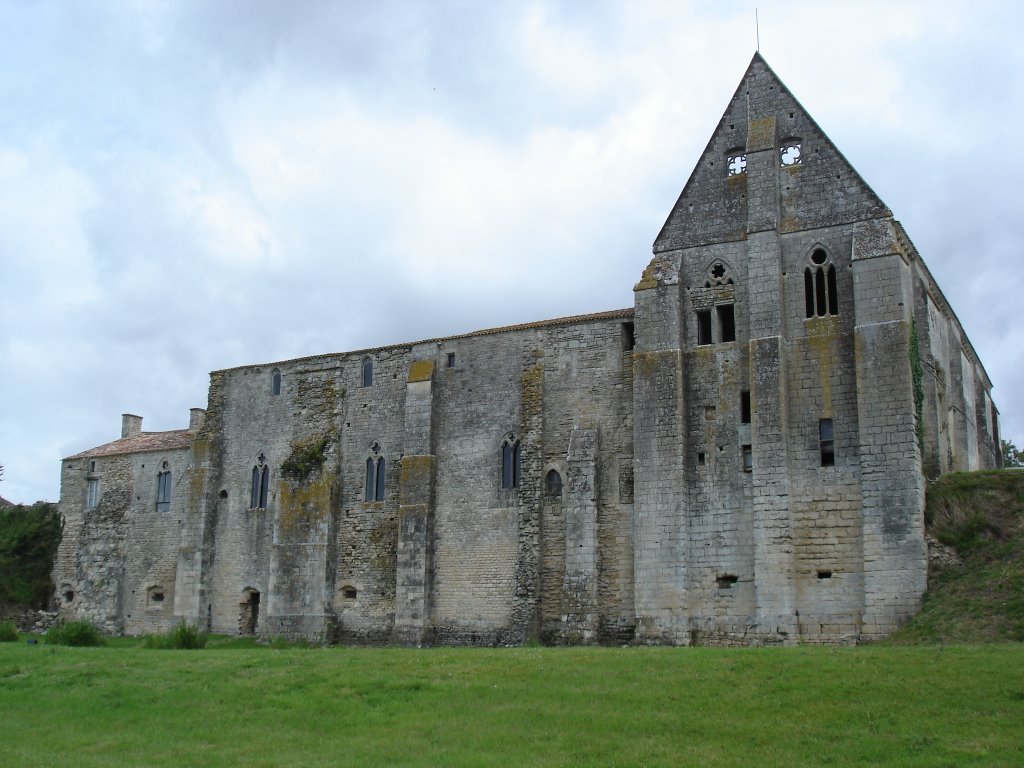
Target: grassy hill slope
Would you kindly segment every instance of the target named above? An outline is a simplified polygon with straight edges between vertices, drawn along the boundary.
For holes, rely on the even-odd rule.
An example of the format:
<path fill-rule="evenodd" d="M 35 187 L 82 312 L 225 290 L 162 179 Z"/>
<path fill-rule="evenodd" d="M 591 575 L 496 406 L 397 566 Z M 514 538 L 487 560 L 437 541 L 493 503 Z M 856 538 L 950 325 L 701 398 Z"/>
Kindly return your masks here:
<path fill-rule="evenodd" d="M 926 520 L 930 534 L 955 552 L 958 558 L 947 558 L 951 562 L 930 565 L 929 586 L 921 613 L 889 641 L 895 643 L 958 643 L 1024 641 L 1024 470 L 1003 470 L 946 475 L 928 486 Z"/>

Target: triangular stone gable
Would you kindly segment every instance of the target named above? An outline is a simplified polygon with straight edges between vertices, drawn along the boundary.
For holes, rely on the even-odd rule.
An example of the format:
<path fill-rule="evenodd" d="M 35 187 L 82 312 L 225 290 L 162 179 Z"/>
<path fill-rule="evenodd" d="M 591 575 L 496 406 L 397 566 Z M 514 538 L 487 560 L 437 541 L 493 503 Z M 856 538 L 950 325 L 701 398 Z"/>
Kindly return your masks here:
<path fill-rule="evenodd" d="M 745 238 L 751 229 L 764 229 L 764 211 L 750 214 L 745 173 L 728 176 L 728 155 L 770 149 L 776 153 L 785 141 L 799 139 L 801 147 L 801 164 L 779 169 L 778 207 L 768 224 L 783 233 L 852 222 L 890 214 L 886 206 L 862 179 L 759 54 L 755 53 L 721 120 L 654 243 L 654 253 Z"/>

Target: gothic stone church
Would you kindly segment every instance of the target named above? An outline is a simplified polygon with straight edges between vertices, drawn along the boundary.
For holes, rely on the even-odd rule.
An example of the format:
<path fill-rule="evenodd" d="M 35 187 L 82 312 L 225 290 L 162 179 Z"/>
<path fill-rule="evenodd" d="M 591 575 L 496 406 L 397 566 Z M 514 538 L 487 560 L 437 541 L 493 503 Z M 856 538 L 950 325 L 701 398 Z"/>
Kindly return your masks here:
<path fill-rule="evenodd" d="M 207 409 L 194 409 L 187 430 L 142 432 L 140 417 L 124 415 L 120 439 L 62 460 L 61 507 L 66 527 L 53 577 L 62 615 L 91 620 L 111 633 L 137 634 L 166 630 L 182 619 L 214 632 L 309 638 L 341 643 L 457 644 L 580 643 L 742 644 L 845 643 L 884 637 L 918 610 L 928 577 L 923 507 L 925 476 L 998 465 L 998 428 L 990 381 L 955 315 L 904 229 L 759 55 L 755 56 L 653 246 L 653 258 L 636 283 L 633 308 L 212 372 Z"/>

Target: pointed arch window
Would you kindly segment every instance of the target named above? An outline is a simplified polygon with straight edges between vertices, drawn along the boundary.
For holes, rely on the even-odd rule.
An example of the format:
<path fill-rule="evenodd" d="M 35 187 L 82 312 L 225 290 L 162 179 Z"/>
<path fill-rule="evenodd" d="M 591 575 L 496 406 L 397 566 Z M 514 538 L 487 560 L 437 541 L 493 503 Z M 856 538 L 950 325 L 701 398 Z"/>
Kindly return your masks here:
<path fill-rule="evenodd" d="M 257 509 L 265 509 L 267 506 L 269 491 L 269 479 L 270 473 L 269 466 L 266 465 L 264 456 L 261 452 L 257 459 L 257 464 L 252 468 L 251 484 L 250 508 Z"/>
<path fill-rule="evenodd" d="M 272 396 L 278 396 L 281 394 L 281 374 L 279 369 L 274 369 L 272 373 Z"/>
<path fill-rule="evenodd" d="M 520 486 L 521 473 L 521 444 L 519 439 L 510 431 L 503 440 L 501 448 L 502 454 L 501 488 L 506 489 L 516 488 Z"/>
<path fill-rule="evenodd" d="M 806 318 L 821 317 L 829 315 L 838 315 L 838 296 L 835 265 L 823 249 L 819 248 L 814 250 L 810 258 L 810 263 L 805 269 L 804 278 Z"/>
<path fill-rule="evenodd" d="M 380 445 L 375 442 L 371 446 L 366 462 L 365 484 L 364 491 L 364 502 L 379 502 L 384 501 L 385 495 L 386 463 Z"/>
<path fill-rule="evenodd" d="M 163 460 L 161 470 L 157 475 L 157 489 L 156 512 L 168 512 L 170 508 L 172 481 L 172 474 L 169 468 L 169 462 Z"/>
<path fill-rule="evenodd" d="M 373 382 L 373 361 L 371 357 L 368 356 L 363 358 L 361 369 L 361 385 L 364 387 L 372 386 Z"/>
<path fill-rule="evenodd" d="M 562 480 L 561 476 L 557 470 L 553 469 L 548 471 L 545 480 L 545 486 L 547 494 L 552 497 L 560 497 L 562 494 Z"/>

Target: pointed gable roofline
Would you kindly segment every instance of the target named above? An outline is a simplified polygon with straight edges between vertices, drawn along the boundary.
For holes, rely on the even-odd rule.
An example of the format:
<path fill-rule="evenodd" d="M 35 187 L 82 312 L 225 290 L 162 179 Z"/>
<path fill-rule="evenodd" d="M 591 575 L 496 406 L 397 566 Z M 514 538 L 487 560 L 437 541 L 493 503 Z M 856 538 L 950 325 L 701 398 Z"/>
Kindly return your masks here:
<path fill-rule="evenodd" d="M 746 148 L 749 142 L 748 123 L 752 117 L 778 117 L 791 111 L 800 128 L 801 138 L 811 138 L 820 153 L 824 149 L 829 166 L 843 168 L 843 175 L 858 188 L 854 193 L 861 198 L 859 209 L 835 220 L 809 222 L 804 228 L 889 216 L 891 212 L 782 81 L 759 52 L 755 52 L 705 148 L 653 244 L 654 253 L 719 242 L 744 239 L 746 234 L 745 222 L 737 209 L 745 209 L 745 194 L 738 192 L 739 185 L 728 188 L 725 154 L 730 148 Z M 782 109 L 786 100 L 793 109 Z M 761 105 L 748 109 L 751 101 Z"/>

